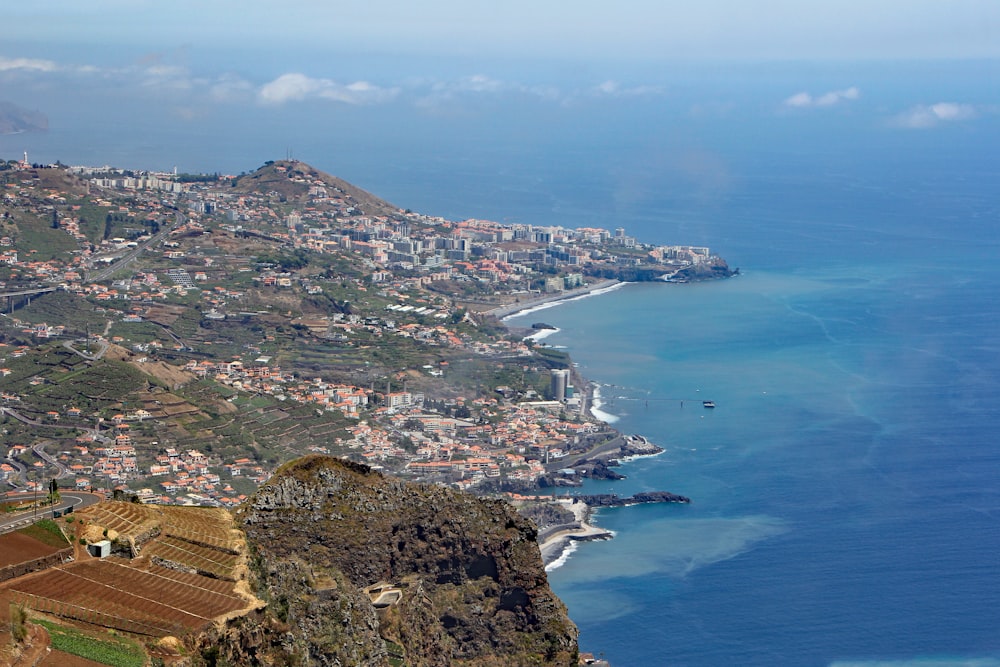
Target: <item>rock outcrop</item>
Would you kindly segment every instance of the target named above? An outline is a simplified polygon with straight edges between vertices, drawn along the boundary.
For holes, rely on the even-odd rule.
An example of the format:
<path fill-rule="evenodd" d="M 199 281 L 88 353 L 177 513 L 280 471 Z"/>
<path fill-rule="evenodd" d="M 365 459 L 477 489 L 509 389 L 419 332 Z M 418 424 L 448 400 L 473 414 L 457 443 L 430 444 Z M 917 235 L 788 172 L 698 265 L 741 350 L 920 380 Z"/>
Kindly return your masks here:
<path fill-rule="evenodd" d="M 293 655 L 292 664 L 337 665 L 387 665 L 391 656 L 410 666 L 576 664 L 577 632 L 564 607 L 548 586 L 533 525 L 503 501 L 487 500 L 437 486 L 406 483 L 383 476 L 365 466 L 324 456 L 310 456 L 285 465 L 236 514 L 256 555 L 257 595 L 269 602 L 266 610 L 235 620 L 212 636 L 203 636 L 200 649 L 235 664 L 283 664 Z"/>

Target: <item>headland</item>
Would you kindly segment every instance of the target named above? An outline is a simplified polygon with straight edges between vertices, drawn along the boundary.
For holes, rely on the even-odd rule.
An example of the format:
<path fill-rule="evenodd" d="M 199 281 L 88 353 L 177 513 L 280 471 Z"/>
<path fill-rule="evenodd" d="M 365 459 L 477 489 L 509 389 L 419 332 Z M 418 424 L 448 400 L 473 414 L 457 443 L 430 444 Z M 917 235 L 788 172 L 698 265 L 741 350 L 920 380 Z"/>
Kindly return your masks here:
<path fill-rule="evenodd" d="M 0 453 L 12 462 L 7 482 L 23 491 L 43 487 L 51 477 L 82 489 L 132 494 L 146 503 L 238 506 L 285 461 L 312 452 L 344 457 L 410 480 L 439 483 L 482 495 L 577 486 L 586 478 L 615 479 L 621 459 L 661 451 L 638 437 L 625 437 L 600 420 L 596 389 L 577 372 L 569 356 L 504 326 L 505 317 L 627 287 L 629 280 L 689 280 L 732 275 L 724 261 L 703 247 L 647 245 L 617 230 L 510 225 L 483 220 L 453 221 L 403 210 L 300 161 L 273 161 L 240 176 L 159 173 L 104 167 L 37 166 L 25 159 L 0 162 L 0 180 L 7 189 L 0 240 L 0 291 L 7 313 L 0 323 L 0 355 L 6 355 L 4 406 L 10 445 Z M 54 451 L 69 452 L 59 465 L 49 462 Z"/>

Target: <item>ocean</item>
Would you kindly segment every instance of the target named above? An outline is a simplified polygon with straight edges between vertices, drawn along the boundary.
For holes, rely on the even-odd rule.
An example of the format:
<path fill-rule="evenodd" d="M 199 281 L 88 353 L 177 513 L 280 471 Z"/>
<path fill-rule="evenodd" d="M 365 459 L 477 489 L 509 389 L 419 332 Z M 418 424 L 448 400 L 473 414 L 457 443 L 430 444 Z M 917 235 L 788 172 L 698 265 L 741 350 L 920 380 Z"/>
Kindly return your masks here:
<path fill-rule="evenodd" d="M 587 482 L 585 492 L 673 491 L 693 498 L 691 506 L 654 505 L 600 510 L 595 523 L 616 533 L 613 541 L 579 544 L 549 578 L 581 629 L 581 645 L 620 665 L 1000 665 L 1000 561 L 1000 445 L 1000 301 L 997 286 L 997 172 L 977 162 L 943 164 L 929 155 L 889 172 L 873 152 L 870 164 L 841 172 L 797 173 L 773 169 L 744 175 L 743 184 L 702 223 L 727 239 L 718 250 L 743 269 L 737 279 L 695 284 L 636 284 L 509 320 L 514 325 L 544 320 L 560 329 L 543 342 L 568 349 L 583 374 L 600 385 L 601 408 L 624 433 L 641 433 L 667 449 L 662 455 L 626 463 L 624 482 Z"/>
<path fill-rule="evenodd" d="M 413 210 L 456 219 L 471 217 L 545 225 L 620 227 L 644 242 L 709 246 L 742 272 L 732 280 L 685 285 L 637 284 L 512 320 L 515 325 L 544 320 L 560 329 L 543 342 L 568 349 L 584 375 L 600 386 L 602 408 L 625 433 L 641 433 L 667 449 L 662 455 L 626 463 L 624 481 L 587 483 L 584 492 L 666 490 L 692 497 L 688 506 L 653 505 L 600 510 L 595 522 L 615 532 L 614 540 L 579 545 L 549 579 L 581 629 L 581 648 L 609 658 L 615 667 L 662 665 L 1000 665 L 1000 290 L 1000 165 L 996 88 L 986 85 L 996 66 L 891 64 L 852 68 L 780 68 L 674 81 L 662 95 L 564 102 L 524 99 L 507 104 L 453 100 L 447 114 L 427 115 L 405 108 L 349 108 L 318 104 L 276 109 L 254 108 L 176 120 L 167 105 L 87 109 L 85 102 L 50 109 L 50 133 L 0 138 L 0 156 L 80 163 L 238 173 L 294 150 L 295 156 Z M 815 93 L 860 85 L 861 99 L 829 108 L 783 110 L 781 100 L 807 86 Z M 960 117 L 910 129 L 899 126 L 898 113 L 939 101 L 970 103 Z"/>

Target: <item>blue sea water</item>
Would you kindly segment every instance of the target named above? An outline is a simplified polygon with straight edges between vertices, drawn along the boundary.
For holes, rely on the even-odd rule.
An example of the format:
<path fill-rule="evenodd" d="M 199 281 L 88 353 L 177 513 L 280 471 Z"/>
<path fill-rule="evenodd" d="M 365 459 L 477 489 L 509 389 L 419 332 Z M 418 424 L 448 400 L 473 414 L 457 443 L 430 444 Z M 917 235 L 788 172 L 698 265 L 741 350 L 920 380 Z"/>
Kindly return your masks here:
<path fill-rule="evenodd" d="M 870 164 L 837 174 L 768 170 L 753 176 L 703 223 L 726 237 L 723 253 L 744 266 L 742 275 L 731 280 L 687 285 L 637 284 L 512 320 L 515 325 L 543 319 L 561 329 L 544 342 L 567 347 L 584 375 L 601 384 L 602 410 L 617 416 L 616 428 L 645 435 L 666 448 L 665 454 L 625 464 L 626 481 L 588 483 L 587 491 L 669 490 L 692 497 L 691 506 L 654 505 L 599 511 L 596 523 L 617 533 L 612 541 L 581 545 L 549 578 L 580 628 L 583 648 L 602 653 L 616 665 L 1000 664 L 1000 444 L 1000 311 L 995 170 L 975 160 L 944 164 L 914 149 L 910 164 L 890 172 L 874 152 Z M 714 411 L 700 406 L 706 398 L 716 402 Z"/>
<path fill-rule="evenodd" d="M 84 99 L 52 107 L 50 134 L 0 137 L 0 158 L 18 157 L 25 149 L 37 160 L 238 173 L 294 149 L 296 156 L 413 210 L 454 218 L 475 217 L 544 225 L 619 227 L 646 242 L 707 245 L 743 270 L 738 279 L 690 285 L 644 284 L 565 304 L 519 320 L 545 320 L 561 328 L 545 342 L 566 347 L 587 377 L 600 384 L 604 405 L 622 431 L 643 433 L 667 452 L 624 465 L 627 481 L 587 484 L 587 491 L 669 490 L 692 497 L 690 506 L 655 505 L 600 511 L 596 523 L 617 532 L 612 541 L 581 545 L 549 579 L 580 627 L 582 649 L 604 654 L 617 667 L 656 665 L 1000 665 L 1000 291 L 1000 166 L 1000 126 L 996 114 L 995 64 L 917 65 L 846 70 L 814 68 L 723 73 L 710 84 L 681 75 L 662 97 L 554 105 L 521 100 L 505 106 L 470 105 L 443 116 L 423 116 L 401 108 L 348 108 L 306 104 L 280 109 L 251 108 L 180 122 L 167 106 L 120 99 L 100 108 Z M 975 103 L 976 117 L 919 131 L 890 126 L 893 112 L 939 100 Z M 808 83 L 813 92 L 859 85 L 865 94 L 852 107 L 784 113 L 779 101 Z"/>

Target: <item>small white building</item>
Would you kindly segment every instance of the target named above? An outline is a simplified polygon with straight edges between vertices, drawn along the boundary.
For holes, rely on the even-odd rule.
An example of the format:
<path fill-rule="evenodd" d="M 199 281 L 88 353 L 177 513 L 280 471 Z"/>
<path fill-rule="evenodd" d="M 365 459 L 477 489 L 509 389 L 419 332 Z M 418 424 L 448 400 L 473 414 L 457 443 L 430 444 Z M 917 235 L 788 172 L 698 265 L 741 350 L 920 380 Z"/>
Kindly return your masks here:
<path fill-rule="evenodd" d="M 88 551 L 93 557 L 104 558 L 110 555 L 111 551 L 111 544 L 110 540 L 104 540 L 96 542 L 87 545 Z"/>

